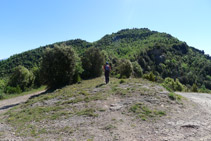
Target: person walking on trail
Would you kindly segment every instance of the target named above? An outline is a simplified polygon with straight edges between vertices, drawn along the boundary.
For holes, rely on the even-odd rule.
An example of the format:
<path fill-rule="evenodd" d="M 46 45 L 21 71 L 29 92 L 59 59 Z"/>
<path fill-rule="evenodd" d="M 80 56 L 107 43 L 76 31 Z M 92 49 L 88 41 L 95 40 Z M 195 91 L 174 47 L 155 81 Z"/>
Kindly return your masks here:
<path fill-rule="evenodd" d="M 110 83 L 109 82 L 109 74 L 111 70 L 111 68 L 108 62 L 106 62 L 106 65 L 104 65 L 105 79 L 106 84 Z"/>

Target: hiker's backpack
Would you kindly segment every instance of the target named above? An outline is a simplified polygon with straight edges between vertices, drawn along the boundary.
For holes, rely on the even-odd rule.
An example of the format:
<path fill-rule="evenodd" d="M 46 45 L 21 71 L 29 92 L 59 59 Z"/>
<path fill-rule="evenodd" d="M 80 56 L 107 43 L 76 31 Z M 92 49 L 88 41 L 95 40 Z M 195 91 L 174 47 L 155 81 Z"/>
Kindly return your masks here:
<path fill-rule="evenodd" d="M 110 71 L 110 66 L 108 65 L 105 66 L 105 71 Z"/>

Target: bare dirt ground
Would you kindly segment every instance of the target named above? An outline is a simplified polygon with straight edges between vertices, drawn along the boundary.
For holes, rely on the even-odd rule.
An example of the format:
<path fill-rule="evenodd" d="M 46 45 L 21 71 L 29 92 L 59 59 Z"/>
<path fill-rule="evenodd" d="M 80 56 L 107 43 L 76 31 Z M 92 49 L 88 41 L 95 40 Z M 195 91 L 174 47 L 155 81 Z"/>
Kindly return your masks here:
<path fill-rule="evenodd" d="M 24 102 L 25 102 L 31 97 L 44 93 L 46 91 L 42 91 L 38 92 L 26 95 L 13 98 L 5 100 L 0 101 L 0 116 L 3 116 L 3 114 L 13 107 L 18 105 Z M 15 136 L 15 132 L 13 132 L 12 127 L 11 127 L 8 125 L 0 121 L 0 141 L 21 141 L 22 139 L 23 138 L 17 137 Z M 3 133 L 5 137 L 1 137 L 1 136 Z"/>
<path fill-rule="evenodd" d="M 91 104 L 98 105 L 106 111 L 99 113 L 98 117 L 95 118 L 74 116 L 70 118 L 57 121 L 51 121 L 50 123 L 42 125 L 47 128 L 57 128 L 65 126 L 73 127 L 78 130 L 70 134 L 62 134 L 60 140 L 86 140 L 88 136 L 90 138 L 88 140 L 105 141 L 119 140 L 120 141 L 211 141 L 211 94 L 187 93 L 176 93 L 186 98 L 186 100 L 183 100 L 183 104 L 179 104 L 175 102 L 170 101 L 170 104 L 166 104 L 167 101 L 163 101 L 166 96 L 167 91 L 163 91 L 159 92 L 154 96 L 149 97 L 144 95 L 135 97 L 122 98 L 115 95 L 109 98 L 105 101 L 96 101 Z M 129 105 L 134 102 L 139 102 L 139 101 L 143 102 L 146 101 L 149 103 L 155 104 L 156 103 L 162 107 L 169 109 L 174 109 L 166 116 L 162 117 L 158 120 L 143 121 L 139 119 L 132 117 L 131 115 L 125 114 L 128 106 Z M 17 136 L 14 131 L 12 127 L 1 121 L 0 126 L 0 141 L 13 140 L 41 140 L 40 138 L 22 137 Z M 23 96 L 8 100 L 0 101 L 0 115 L 7 111 L 10 107 L 26 101 L 30 97 L 40 93 L 32 94 L 31 95 Z M 57 135 L 50 134 L 41 139 L 43 140 L 58 140 Z M 155 86 L 156 89 L 162 89 L 159 87 Z M 125 85 L 119 85 L 121 86 L 128 87 Z M 148 87 L 144 85 L 143 87 Z M 156 97 L 159 95 L 161 97 Z M 157 100 L 162 99 L 159 101 Z"/>
<path fill-rule="evenodd" d="M 7 111 L 11 108 L 19 104 L 27 101 L 30 97 L 41 94 L 42 93 L 46 91 L 41 91 L 39 92 L 38 92 L 26 95 L 13 98 L 5 100 L 0 101 L 0 114 L 1 114 Z"/>
<path fill-rule="evenodd" d="M 175 111 L 170 117 L 170 119 L 168 120 L 163 121 L 163 123 L 158 123 L 158 129 L 159 127 L 158 133 L 157 140 L 176 141 L 180 140 L 181 141 L 211 141 L 211 96 L 210 94 L 200 93 L 185 93 L 177 92 L 177 94 L 181 95 L 186 98 L 187 98 L 187 103 L 183 106 L 186 107 L 182 110 Z"/>

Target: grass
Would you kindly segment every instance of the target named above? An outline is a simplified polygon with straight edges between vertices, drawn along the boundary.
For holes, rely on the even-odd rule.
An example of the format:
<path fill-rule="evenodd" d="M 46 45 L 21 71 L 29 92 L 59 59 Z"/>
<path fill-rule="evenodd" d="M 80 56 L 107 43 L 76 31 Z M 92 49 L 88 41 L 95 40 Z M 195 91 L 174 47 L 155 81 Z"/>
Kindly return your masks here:
<path fill-rule="evenodd" d="M 105 130 L 110 130 L 118 128 L 117 127 L 111 124 L 108 125 L 103 128 Z"/>
<path fill-rule="evenodd" d="M 145 104 L 141 103 L 137 103 L 133 105 L 132 105 L 129 110 L 131 112 L 135 113 L 137 116 L 138 117 L 145 121 L 150 118 L 157 117 L 161 117 L 166 115 L 165 111 L 161 111 L 153 110 L 147 107 Z"/>
<path fill-rule="evenodd" d="M 87 109 L 82 109 L 82 110 L 77 112 L 76 115 L 81 116 L 87 116 L 92 117 L 96 117 L 99 115 L 95 113 L 97 111 L 95 109 L 89 108 Z"/>
<path fill-rule="evenodd" d="M 123 79 L 122 79 L 118 82 L 121 84 L 127 82 Z"/>
<path fill-rule="evenodd" d="M 79 116 L 98 117 L 97 110 L 93 108 L 81 108 L 79 109 L 74 107 L 73 105 L 80 102 L 84 104 L 89 104 L 90 101 L 105 100 L 109 95 L 109 90 L 107 91 L 108 93 L 96 92 L 98 93 L 90 93 L 89 90 L 94 89 L 98 85 L 102 83 L 100 79 L 90 80 L 84 81 L 80 84 L 76 84 L 65 87 L 63 89 L 59 89 L 51 93 L 47 93 L 34 98 L 29 100 L 23 104 L 20 105 L 13 108 L 4 114 L 7 116 L 6 122 L 16 128 L 16 132 L 20 135 L 38 136 L 38 135 L 46 132 L 37 129 L 33 126 L 27 126 L 33 123 L 37 123 L 38 125 L 41 123 L 45 123 L 52 120 L 57 120 L 65 118 L 69 118 L 75 115 Z M 49 100 L 53 99 L 58 100 L 52 105 L 44 104 Z M 36 106 L 37 103 L 40 103 L 41 106 Z M 44 88 L 37 90 L 38 91 L 45 89 Z M 30 91 L 29 93 L 37 91 Z M 104 87 L 102 85 L 102 90 Z M 20 95 L 27 94 L 25 93 Z"/>
<path fill-rule="evenodd" d="M 64 127 L 58 130 L 54 129 L 49 129 L 42 126 L 42 128 L 39 126 L 49 124 L 49 122 L 54 121 L 61 120 L 78 116 L 85 117 L 97 118 L 103 112 L 108 111 L 100 107 L 94 107 L 95 101 L 99 102 L 106 100 L 110 96 L 121 98 L 125 98 L 127 96 L 131 96 L 135 93 L 143 93 L 149 95 L 149 93 L 154 93 L 155 90 L 151 90 L 147 88 L 141 87 L 148 81 L 141 79 L 128 79 L 120 83 L 121 80 L 113 78 L 111 78 L 111 82 L 107 85 L 102 85 L 105 79 L 99 78 L 83 81 L 79 84 L 76 84 L 64 87 L 65 88 L 55 90 L 54 92 L 44 94 L 33 98 L 24 103 L 17 106 L 8 111 L 5 115 L 6 116 L 5 121 L 16 129 L 16 134 L 24 136 L 30 136 L 37 137 L 42 134 L 60 134 L 62 132 L 70 134 L 76 131 L 70 127 Z M 151 109 L 146 105 L 142 103 L 136 103 L 130 107 L 130 111 L 143 120 L 146 120 L 151 118 L 164 116 L 166 115 L 165 111 L 160 111 L 155 109 Z M 109 130 L 117 128 L 111 124 L 109 124 L 103 129 Z M 32 93 L 45 89 L 44 87 L 38 90 L 27 92 Z M 25 95 L 26 94 L 20 94 Z"/>
<path fill-rule="evenodd" d="M 181 101 L 183 97 L 180 95 L 176 94 L 172 92 L 170 92 L 168 96 L 171 100 L 180 101 Z"/>
<path fill-rule="evenodd" d="M 3 100 L 17 97 L 26 95 L 34 93 L 45 90 L 46 88 L 46 86 L 43 86 L 37 89 L 33 89 L 29 91 L 24 92 L 19 94 L 4 94 L 2 98 L 0 98 L 0 101 Z"/>

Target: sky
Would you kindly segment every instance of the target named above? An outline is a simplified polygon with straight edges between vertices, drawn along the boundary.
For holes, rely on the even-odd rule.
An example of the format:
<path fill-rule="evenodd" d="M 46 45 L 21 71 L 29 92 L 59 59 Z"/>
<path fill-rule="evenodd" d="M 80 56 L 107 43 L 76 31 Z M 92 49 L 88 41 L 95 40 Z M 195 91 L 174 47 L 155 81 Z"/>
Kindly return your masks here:
<path fill-rule="evenodd" d="M 182 41 L 185 41 L 188 45 L 205 51 L 205 54 L 211 54 L 211 7 L 211 0 L 0 0 L 0 59 L 4 59 L 16 54 L 60 41 L 64 41 L 79 38 L 91 42 L 101 39 L 104 35 L 114 33 L 122 29 L 131 28 L 149 28 L 150 30 L 168 33 Z"/>

